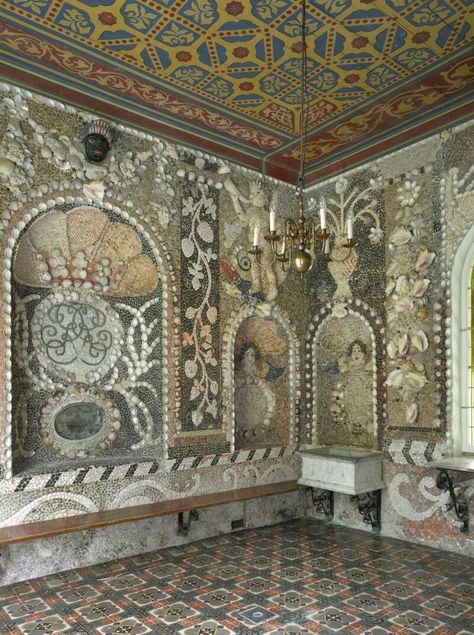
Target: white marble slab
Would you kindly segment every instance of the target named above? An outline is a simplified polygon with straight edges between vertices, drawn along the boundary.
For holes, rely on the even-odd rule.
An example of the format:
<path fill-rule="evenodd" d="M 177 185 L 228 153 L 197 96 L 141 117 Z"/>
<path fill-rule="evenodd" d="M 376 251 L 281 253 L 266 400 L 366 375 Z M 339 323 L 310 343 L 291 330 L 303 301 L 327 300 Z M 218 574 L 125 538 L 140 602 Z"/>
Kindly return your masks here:
<path fill-rule="evenodd" d="M 430 465 L 436 468 L 440 468 L 448 470 L 460 471 L 467 472 L 474 472 L 474 456 L 455 456 L 451 457 L 446 457 L 438 460 Z"/>
<path fill-rule="evenodd" d="M 354 495 L 385 488 L 383 476 L 383 453 L 357 448 L 333 447 L 322 447 L 298 451 L 302 459 L 302 473 L 297 483 L 317 488 Z"/>

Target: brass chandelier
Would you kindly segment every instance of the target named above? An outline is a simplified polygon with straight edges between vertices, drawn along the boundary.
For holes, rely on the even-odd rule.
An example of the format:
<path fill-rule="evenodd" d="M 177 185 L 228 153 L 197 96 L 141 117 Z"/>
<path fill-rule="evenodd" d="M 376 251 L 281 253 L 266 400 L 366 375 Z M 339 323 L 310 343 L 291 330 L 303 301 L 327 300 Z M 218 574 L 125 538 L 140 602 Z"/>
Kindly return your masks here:
<path fill-rule="evenodd" d="M 269 215 L 269 229 L 264 238 L 270 245 L 274 260 L 280 263 L 284 272 L 289 269 L 302 275 L 313 267 L 319 243 L 327 261 L 332 260 L 330 253 L 330 240 L 331 236 L 327 228 L 326 219 L 326 210 L 324 198 L 321 198 L 320 209 L 320 221 L 317 225 L 313 219 L 305 217 L 304 189 L 305 179 L 305 158 L 307 127 L 307 54 L 306 31 L 306 0 L 302 2 L 302 45 L 301 68 L 300 123 L 300 161 L 298 177 L 298 215 L 296 219 L 290 218 L 284 219 L 284 230 L 282 234 L 278 233 L 276 226 L 276 212 L 271 209 Z M 263 250 L 258 244 L 258 226 L 255 226 L 253 245 L 247 252 L 256 258 L 257 265 L 263 266 L 262 258 Z M 341 260 L 346 260 L 352 251 L 353 243 L 352 216 L 347 220 L 347 240 L 343 246 L 348 248 L 348 254 Z"/>

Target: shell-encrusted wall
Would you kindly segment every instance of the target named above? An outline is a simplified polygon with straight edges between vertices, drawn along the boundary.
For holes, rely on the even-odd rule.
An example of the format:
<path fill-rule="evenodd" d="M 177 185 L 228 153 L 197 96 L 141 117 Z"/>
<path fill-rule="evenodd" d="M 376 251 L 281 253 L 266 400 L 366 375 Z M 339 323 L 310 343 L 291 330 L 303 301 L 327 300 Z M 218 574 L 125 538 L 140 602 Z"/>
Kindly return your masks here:
<path fill-rule="evenodd" d="M 286 207 L 294 202 L 293 188 L 190 149 L 169 145 L 150 135 L 108 121 L 112 134 L 111 148 L 102 163 L 90 163 L 85 156 L 80 134 L 84 125 L 95 121 L 95 116 L 25 90 L 1 84 L 0 89 L 0 131 L 2 158 L 0 162 L 1 234 L 4 267 L 0 327 L 5 336 L 0 342 L 4 381 L 0 382 L 0 489 L 16 493 L 2 519 L 34 519 L 21 513 L 22 497 L 47 487 L 57 501 L 79 500 L 85 483 L 102 490 L 97 505 L 111 506 L 107 489 L 133 483 L 134 492 L 151 491 L 158 498 L 176 498 L 174 488 L 155 486 L 176 471 L 182 496 L 191 489 L 202 493 L 222 490 L 222 482 L 214 482 L 213 469 L 226 468 L 227 487 L 296 478 L 298 465 L 294 457 L 299 389 L 299 342 L 304 332 L 306 311 L 302 292 L 298 297 L 295 329 L 283 310 L 294 303 L 293 290 L 282 288 L 287 276 L 279 276 L 272 293 L 270 311 L 285 342 L 280 381 L 288 387 L 285 398 L 278 402 L 278 430 L 257 446 L 234 448 L 234 430 L 223 385 L 222 349 L 225 338 L 221 327 L 242 307 L 259 316 L 267 298 L 256 280 L 256 265 L 246 255 L 250 224 L 258 221 L 263 229 L 271 202 Z M 208 465 L 212 467 L 203 481 L 200 475 Z M 47 507 L 41 507 L 40 517 L 48 517 Z"/>
<path fill-rule="evenodd" d="M 309 191 L 315 201 L 323 194 L 331 202 L 336 235 L 348 193 L 364 191 L 369 198 L 378 200 L 370 208 L 376 215 L 364 225 L 355 226 L 357 264 L 346 248 L 347 266 L 331 278 L 322 268 L 313 273 L 315 293 L 311 300 L 312 318 L 308 328 L 305 369 L 305 440 L 310 443 L 354 445 L 353 431 L 349 429 L 346 403 L 350 401 L 351 358 L 354 364 L 360 358 L 357 416 L 362 424 L 367 411 L 362 407 L 364 391 L 368 390 L 369 366 L 363 367 L 372 340 L 372 361 L 376 379 L 374 392 L 377 428 L 377 447 L 384 451 L 384 480 L 387 487 L 382 493 L 382 533 L 474 554 L 473 537 L 460 533 L 457 518 L 447 507 L 447 495 L 436 487 L 437 471 L 430 468 L 433 461 L 460 450 L 460 409 L 464 403 L 459 395 L 459 376 L 453 374 L 452 346 L 458 342 L 460 334 L 452 325 L 460 325 L 457 302 L 451 303 L 451 296 L 469 292 L 460 288 L 461 278 L 451 272 L 457 249 L 474 225 L 474 128 L 471 123 L 447 131 L 313 188 Z M 336 518 L 340 522 L 361 526 L 349 501 L 340 496 L 337 500 Z M 465 498 L 473 509 L 474 479 L 460 474 Z M 362 315 L 368 329 L 366 337 L 351 319 L 354 313 Z"/>
<path fill-rule="evenodd" d="M 288 315 L 276 306 L 262 304 L 256 307 L 246 307 L 233 313 L 224 330 L 222 355 L 224 395 L 224 418 L 229 426 L 229 440 L 234 450 L 267 447 L 287 447 L 299 442 L 299 417 L 301 398 L 299 341 Z"/>
<path fill-rule="evenodd" d="M 451 267 L 458 247 L 474 222 L 474 126 L 468 124 L 433 137 L 310 188 L 307 194 L 308 214 L 316 216 L 320 195 L 325 196 L 328 218 L 330 263 L 319 252 L 312 270 L 303 278 L 281 271 L 265 251 L 261 267 L 248 253 L 255 228 L 262 239 L 271 209 L 276 211 L 278 222 L 296 208 L 295 188 L 195 150 L 166 143 L 152 136 L 108 121 L 113 134 L 110 150 L 102 163 L 90 163 L 85 156 L 79 130 L 97 117 L 18 88 L 0 84 L 0 235 L 3 269 L 0 302 L 0 526 L 299 478 L 298 445 L 355 445 L 383 449 L 386 488 L 382 495 L 382 533 L 472 553 L 473 539 L 460 533 L 445 505 L 446 496 L 436 488 L 431 462 L 455 448 L 458 403 L 452 397 Z M 347 496 L 337 497 L 336 520 L 361 525 Z M 345 236 L 348 217 L 354 222 L 354 245 L 348 249 Z M 473 485 L 468 479 L 465 492 L 472 499 Z"/>
<path fill-rule="evenodd" d="M 312 418 L 313 437 L 319 445 L 345 445 L 378 449 L 382 433 L 378 428 L 383 427 L 382 406 L 383 393 L 380 395 L 376 385 L 381 385 L 380 376 L 380 338 L 377 347 L 377 338 L 368 318 L 358 311 L 357 305 L 353 308 L 348 308 L 346 315 L 340 318 L 327 311 L 323 311 L 318 324 L 310 324 L 314 329 L 314 336 L 308 342 L 308 357 L 312 373 L 312 381 L 310 385 L 313 398 L 309 408 Z M 364 308 L 376 327 L 373 310 L 371 317 L 367 305 Z M 376 374 L 379 369 L 379 382 Z"/>
<path fill-rule="evenodd" d="M 133 217 L 124 218 L 115 211 L 91 206 L 57 203 L 51 210 L 35 215 L 20 235 L 12 260 L 12 284 L 13 332 L 12 361 L 13 381 L 12 444 L 15 458 L 14 473 L 30 467 L 57 465 L 57 454 L 73 459 L 101 456 L 112 453 L 116 456 L 138 451 L 157 458 L 166 454 L 167 417 L 161 405 L 167 398 L 168 384 L 162 379 L 168 366 L 167 329 L 167 302 L 163 303 L 168 285 L 162 257 L 148 234 L 142 236 Z"/>

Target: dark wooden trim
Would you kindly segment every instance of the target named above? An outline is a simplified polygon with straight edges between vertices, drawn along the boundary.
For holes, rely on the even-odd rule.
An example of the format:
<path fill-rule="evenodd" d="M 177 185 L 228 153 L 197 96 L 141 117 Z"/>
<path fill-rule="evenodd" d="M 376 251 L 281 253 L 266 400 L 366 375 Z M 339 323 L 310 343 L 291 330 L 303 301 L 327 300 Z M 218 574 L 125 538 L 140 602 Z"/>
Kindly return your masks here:
<path fill-rule="evenodd" d="M 251 487 L 217 493 L 166 501 L 145 505 L 140 505 L 100 512 L 81 514 L 75 516 L 42 521 L 0 528 L 0 545 L 4 545 L 55 536 L 98 528 L 125 522 L 130 522 L 187 511 L 201 509 L 263 497 L 292 492 L 305 489 L 294 481 L 288 481 L 280 483 Z"/>

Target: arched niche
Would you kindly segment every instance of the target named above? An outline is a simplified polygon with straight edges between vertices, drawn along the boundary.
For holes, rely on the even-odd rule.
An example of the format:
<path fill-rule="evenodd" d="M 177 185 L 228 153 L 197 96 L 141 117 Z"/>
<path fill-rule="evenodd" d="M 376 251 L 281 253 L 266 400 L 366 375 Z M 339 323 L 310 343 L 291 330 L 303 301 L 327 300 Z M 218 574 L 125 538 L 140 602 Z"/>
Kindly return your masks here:
<path fill-rule="evenodd" d="M 296 443 L 299 402 L 299 347 L 297 338 L 286 315 L 276 307 L 263 306 L 257 307 L 247 307 L 233 316 L 224 333 L 223 369 L 225 389 L 223 395 L 225 420 L 230 422 L 229 433 L 232 449 L 237 451 L 257 448 L 288 447 Z"/>
<path fill-rule="evenodd" d="M 166 448 L 168 352 L 167 339 L 167 283 L 161 255 L 151 238 L 129 213 L 87 205 L 65 204 L 63 198 L 61 203 L 25 222 L 21 221 L 11 236 L 11 302 L 4 309 L 13 316 L 11 350 L 7 352 L 7 364 L 11 365 L 10 391 L 12 407 L 6 429 L 5 444 L 12 446 L 13 472 L 54 471 L 83 464 L 111 464 L 141 457 L 158 459 L 165 456 Z"/>
<path fill-rule="evenodd" d="M 311 398 L 307 408 L 311 429 L 311 438 L 314 445 L 362 447 L 367 448 L 377 448 L 380 444 L 378 422 L 380 406 L 377 384 L 377 349 L 374 331 L 366 317 L 355 310 L 348 309 L 342 317 L 337 317 L 329 312 L 313 321 L 311 335 L 308 341 L 307 365 Z"/>

